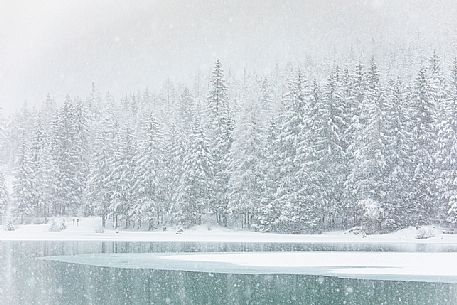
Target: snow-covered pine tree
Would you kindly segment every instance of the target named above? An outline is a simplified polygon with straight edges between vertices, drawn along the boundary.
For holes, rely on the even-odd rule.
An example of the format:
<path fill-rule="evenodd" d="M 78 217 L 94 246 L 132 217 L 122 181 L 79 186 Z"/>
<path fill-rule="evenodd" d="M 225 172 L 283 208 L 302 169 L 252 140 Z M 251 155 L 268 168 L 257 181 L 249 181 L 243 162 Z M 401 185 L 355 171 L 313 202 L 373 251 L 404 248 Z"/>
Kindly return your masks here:
<path fill-rule="evenodd" d="M 4 163 L 8 164 L 10 161 L 8 156 L 10 149 L 8 141 L 8 131 L 7 125 L 8 125 L 3 113 L 3 110 L 0 106 L 0 162 L 4 162 Z"/>
<path fill-rule="evenodd" d="M 15 211 L 17 215 L 21 217 L 21 223 L 25 217 L 23 216 L 33 215 L 33 207 L 30 203 L 34 201 L 33 190 L 33 174 L 32 167 L 29 155 L 29 148 L 26 144 L 25 131 L 22 137 L 22 141 L 20 149 L 18 153 L 17 169 L 16 170 L 13 185 L 15 204 Z"/>
<path fill-rule="evenodd" d="M 6 184 L 5 176 L 1 171 L 0 174 L 0 217 L 7 216 L 8 209 L 9 205 L 9 193 Z"/>
<path fill-rule="evenodd" d="M 279 157 L 277 148 L 278 144 L 278 105 L 275 105 L 275 98 L 272 85 L 265 77 L 261 82 L 259 91 L 255 97 L 257 108 L 255 116 L 256 129 L 260 132 L 257 136 L 263 142 L 257 149 L 259 158 L 256 165 L 257 169 L 257 183 L 261 191 L 255 205 L 255 212 L 251 220 L 251 228 L 262 231 L 275 231 L 277 221 L 280 215 L 280 212 L 275 203 L 277 184 L 280 169 L 278 165 Z"/>
<path fill-rule="evenodd" d="M 439 160 L 441 172 L 437 191 L 440 196 L 440 200 L 443 204 L 441 218 L 450 222 L 455 226 L 457 225 L 457 138 L 457 57 L 453 63 L 450 76 L 447 82 L 447 88 L 444 116 L 438 136 L 441 143 L 440 150 L 443 154 L 443 158 Z"/>
<path fill-rule="evenodd" d="M 303 74 L 299 71 L 295 77 L 290 81 L 289 88 L 289 92 L 285 95 L 283 103 L 284 108 L 279 119 L 279 124 L 280 132 L 278 140 L 278 145 L 280 174 L 275 203 L 281 211 L 281 215 L 277 222 L 278 229 L 285 232 L 298 232 L 313 231 L 317 229 L 320 219 L 317 209 L 314 205 L 313 196 L 307 188 L 310 178 L 307 168 L 307 159 L 309 150 L 310 138 L 309 140 L 310 132 L 309 128 L 310 124 L 309 105 L 311 96 L 309 88 L 304 78 Z"/>
<path fill-rule="evenodd" d="M 164 204 L 163 189 L 161 177 L 163 177 L 163 135 L 158 123 L 153 114 L 150 113 L 145 116 L 141 122 L 141 127 L 138 152 L 136 159 L 137 170 L 136 173 L 136 182 L 135 186 L 137 201 L 135 209 L 137 216 L 148 222 L 148 229 L 153 229 L 160 215 Z"/>
<path fill-rule="evenodd" d="M 449 111 L 454 111 L 449 108 L 449 99 L 447 96 L 447 88 L 445 78 L 442 73 L 440 63 L 440 59 L 435 51 L 429 61 L 429 67 L 427 71 L 427 78 L 430 102 L 433 106 L 433 119 L 434 147 L 432 165 L 434 172 L 435 189 L 438 191 L 435 195 L 432 214 L 434 218 L 445 217 L 447 207 L 446 191 L 441 191 L 443 187 L 446 188 L 443 184 L 445 179 L 442 175 L 449 169 L 448 158 L 452 144 L 448 141 L 452 141 L 448 136 L 453 137 L 449 134 L 454 118 L 449 118 Z"/>
<path fill-rule="evenodd" d="M 75 164 L 74 166 L 75 170 L 75 193 L 77 205 L 76 210 L 85 209 L 87 195 L 86 191 L 87 187 L 87 178 L 89 171 L 89 166 L 88 153 L 90 152 L 88 140 L 89 140 L 88 121 L 88 110 L 84 103 L 80 100 L 75 102 L 74 111 L 75 111 L 74 118 L 74 137 L 72 145 L 73 147 L 74 160 Z"/>
<path fill-rule="evenodd" d="M 117 139 L 115 141 L 114 153 L 110 161 L 111 169 L 108 187 L 111 191 L 109 211 L 113 218 L 115 227 L 119 226 L 120 219 L 125 221 L 125 227 L 129 227 L 131 218 L 133 214 L 133 210 L 132 206 L 135 202 L 135 192 L 134 187 L 137 178 L 135 172 L 136 168 L 134 159 L 136 155 L 136 145 L 132 129 L 128 126 L 120 129 L 117 135 Z"/>
<path fill-rule="evenodd" d="M 381 204 L 384 199 L 382 191 L 383 186 L 382 184 L 383 174 L 385 167 L 385 153 L 382 140 L 382 134 L 383 132 L 381 123 L 382 117 L 381 111 L 384 100 L 380 85 L 377 67 L 373 59 L 372 59 L 369 70 L 366 74 L 365 80 L 366 84 L 362 100 L 360 105 L 361 109 L 358 128 L 357 128 L 353 145 L 354 162 L 352 166 L 352 172 L 349 177 L 349 183 L 353 185 L 353 199 L 356 206 L 361 202 L 367 202 L 367 200 Z M 365 207 L 361 206 L 361 214 Z M 378 222 L 377 226 L 381 226 Z"/>
<path fill-rule="evenodd" d="M 226 86 L 221 62 L 218 59 L 212 74 L 209 94 L 208 99 L 208 127 L 207 132 L 209 140 L 209 147 L 213 168 L 210 172 L 214 175 L 213 179 L 213 188 L 211 198 L 211 211 L 216 214 L 217 222 L 222 225 L 227 226 L 228 206 L 228 182 L 231 174 L 228 172 L 230 149 L 232 142 L 233 122 L 232 120 Z"/>
<path fill-rule="evenodd" d="M 196 105 L 195 107 L 196 102 L 194 98 L 191 94 L 189 89 L 186 87 L 183 92 L 179 100 L 178 111 L 179 112 L 177 117 L 179 118 L 184 130 L 187 128 L 191 128 L 193 123 L 194 116 L 194 112 L 196 108 Z"/>
<path fill-rule="evenodd" d="M 36 134 L 34 141 L 39 141 L 39 157 L 37 161 L 35 175 L 37 178 L 37 190 L 40 195 L 40 199 L 42 207 L 42 212 L 40 216 L 47 218 L 47 217 L 51 216 L 53 205 L 56 195 L 56 168 L 55 159 L 53 154 L 56 144 L 54 133 L 55 129 L 53 124 L 54 124 L 56 117 L 56 108 L 53 99 L 48 95 L 46 100 L 42 108 L 39 112 L 37 118 L 40 128 L 35 129 Z M 39 131 L 40 137 L 37 136 Z"/>
<path fill-rule="evenodd" d="M 321 227 L 334 227 L 336 218 L 342 211 L 342 204 L 346 166 L 344 158 L 344 134 L 346 126 L 344 115 L 344 102 L 339 82 L 338 70 L 329 77 L 323 95 L 318 85 L 314 82 L 311 102 L 310 139 L 308 161 L 308 171 L 311 179 L 310 183 L 313 187 L 312 193 L 316 203 L 316 209 L 320 211 L 322 220 Z"/>
<path fill-rule="evenodd" d="M 212 171 L 214 168 L 211 153 L 209 149 L 209 141 L 203 129 L 201 121 L 201 114 L 197 106 L 189 138 L 189 146 L 187 146 L 185 152 L 186 154 L 183 160 L 182 171 L 178 186 L 176 200 L 176 205 L 173 210 L 177 218 L 177 222 L 186 227 L 201 224 L 203 214 L 211 208 L 210 203 L 213 187 L 213 180 L 214 175 Z"/>
<path fill-rule="evenodd" d="M 44 201 L 44 197 L 46 194 L 43 189 L 44 183 L 43 183 L 41 174 L 42 158 L 44 157 L 45 141 L 44 131 L 43 124 L 38 116 L 35 119 L 35 125 L 33 137 L 31 141 L 30 154 L 30 158 L 31 174 L 33 175 L 31 184 L 32 188 L 32 199 L 29 203 L 33 210 L 33 215 L 38 217 L 42 217 L 46 214 L 47 206 L 45 206 L 49 203 Z"/>
<path fill-rule="evenodd" d="M 279 165 L 280 159 L 280 153 L 278 144 L 280 131 L 278 125 L 278 118 L 274 116 L 273 117 L 267 129 L 265 137 L 266 141 L 262 148 L 264 157 L 260 160 L 259 168 L 259 172 L 261 176 L 262 194 L 257 204 L 256 214 L 252 220 L 254 229 L 261 231 L 278 231 L 277 225 L 281 212 L 281 208 L 276 200 L 276 196 L 278 188 L 278 182 L 281 176 L 281 169 Z"/>
<path fill-rule="evenodd" d="M 275 103 L 273 90 L 271 84 L 269 80 L 265 78 L 262 81 L 259 96 L 260 94 L 260 113 L 261 115 L 259 121 L 264 127 L 268 127 L 268 123 L 271 119 L 276 107 L 275 107 L 274 103 Z"/>
<path fill-rule="evenodd" d="M 80 196 L 80 190 L 78 170 L 78 165 L 80 161 L 80 157 L 75 147 L 75 141 L 77 136 L 75 126 L 75 116 L 76 112 L 74 102 L 67 96 L 62 107 L 58 113 L 57 120 L 54 132 L 56 142 L 55 153 L 54 155 L 57 168 L 56 203 L 56 215 L 75 215 L 81 205 Z"/>
<path fill-rule="evenodd" d="M 341 82 L 344 100 L 344 115 L 347 126 L 344 133 L 343 142 L 345 146 L 345 163 L 347 167 L 346 176 L 344 183 L 344 201 L 342 215 L 343 216 L 342 223 L 343 227 L 349 227 L 358 224 L 358 212 L 357 201 L 354 183 L 353 173 L 353 169 L 357 163 L 356 157 L 357 143 L 357 139 L 361 125 L 361 105 L 365 98 L 367 84 L 363 65 L 359 62 L 352 74 L 347 70 L 343 73 Z"/>
<path fill-rule="evenodd" d="M 231 176 L 229 182 L 229 212 L 241 221 L 241 228 L 249 228 L 253 217 L 257 210 L 259 201 L 263 194 L 263 188 L 261 178 L 262 173 L 260 167 L 263 158 L 264 132 L 262 125 L 259 121 L 259 116 L 261 116 L 259 101 L 254 101 L 246 105 L 243 111 L 243 115 L 234 132 L 234 141 L 231 148 L 231 154 L 230 158 L 231 162 L 229 169 Z"/>
<path fill-rule="evenodd" d="M 426 224 L 430 222 L 434 216 L 435 193 L 434 172 L 435 174 L 434 166 L 435 144 L 436 142 L 434 126 L 434 116 L 435 106 L 430 96 L 430 90 L 427 76 L 426 69 L 422 68 L 419 72 L 415 82 L 411 98 L 411 123 L 413 127 L 412 134 L 413 144 L 413 157 L 414 173 L 412 178 L 414 190 L 413 207 L 410 211 L 413 220 L 419 224 Z"/>
<path fill-rule="evenodd" d="M 173 121 L 164 133 L 163 157 L 163 161 L 160 180 L 160 191 L 162 199 L 158 212 L 158 224 L 164 224 L 166 215 L 174 218 L 175 215 L 170 214 L 172 207 L 176 206 L 176 191 L 179 187 L 180 178 L 183 173 L 183 163 L 185 156 L 186 147 L 191 144 L 190 131 L 188 128 L 193 128 L 186 122 L 187 129 L 179 128 Z"/>
<path fill-rule="evenodd" d="M 103 124 L 94 130 L 95 133 L 93 145 L 93 152 L 90 157 L 92 159 L 88 181 L 88 195 L 89 201 L 86 205 L 86 210 L 88 210 L 90 214 L 102 216 L 102 226 L 104 229 L 109 213 L 109 208 L 111 200 L 110 177 L 112 168 L 111 159 L 114 154 L 115 139 L 117 135 L 117 127 L 114 116 L 113 109 L 109 106 L 105 111 L 101 117 L 101 121 Z"/>
<path fill-rule="evenodd" d="M 345 184 L 351 171 L 351 165 L 354 164 L 354 156 L 352 151 L 359 122 L 360 114 L 360 105 L 357 98 L 363 98 L 363 94 L 357 90 L 364 87 L 363 69 L 361 65 L 357 65 L 357 74 L 351 75 L 347 69 L 341 70 L 338 66 L 329 78 L 325 87 L 323 98 L 331 101 L 331 107 L 333 132 L 338 140 L 336 144 L 340 146 L 341 150 L 341 158 L 335 171 L 335 175 L 332 179 L 335 181 L 334 190 L 334 197 L 330 203 L 330 215 L 327 215 L 330 221 L 329 226 L 336 227 L 346 226 L 349 220 L 354 214 L 354 202 L 350 190 L 350 185 Z M 338 217 L 333 216 L 338 215 Z"/>
<path fill-rule="evenodd" d="M 399 80 L 388 82 L 382 110 L 382 120 L 381 124 L 383 131 L 382 138 L 383 146 L 386 152 L 382 191 L 385 195 L 382 203 L 382 207 L 384 212 L 384 218 L 382 224 L 382 230 L 388 231 L 402 228 L 409 224 L 408 205 L 412 201 L 411 182 L 412 175 L 409 159 L 411 156 L 411 147 L 412 141 L 409 120 L 407 93 L 402 82 Z"/>

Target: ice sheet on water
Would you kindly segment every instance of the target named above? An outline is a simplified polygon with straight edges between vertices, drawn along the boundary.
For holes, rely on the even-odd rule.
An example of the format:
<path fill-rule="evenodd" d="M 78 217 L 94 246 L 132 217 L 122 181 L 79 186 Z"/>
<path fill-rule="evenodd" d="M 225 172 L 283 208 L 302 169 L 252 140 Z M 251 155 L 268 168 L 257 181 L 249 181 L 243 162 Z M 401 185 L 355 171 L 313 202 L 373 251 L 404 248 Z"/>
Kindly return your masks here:
<path fill-rule="evenodd" d="M 359 252 L 317 251 L 315 252 L 259 252 L 215 253 L 144 253 L 122 254 L 92 254 L 69 256 L 53 256 L 40 258 L 44 260 L 104 267 L 136 269 L 150 269 L 237 274 L 296 274 L 326 276 L 331 276 L 377 280 L 420 281 L 457 283 L 457 253 L 417 253 L 409 252 L 405 253 Z"/>

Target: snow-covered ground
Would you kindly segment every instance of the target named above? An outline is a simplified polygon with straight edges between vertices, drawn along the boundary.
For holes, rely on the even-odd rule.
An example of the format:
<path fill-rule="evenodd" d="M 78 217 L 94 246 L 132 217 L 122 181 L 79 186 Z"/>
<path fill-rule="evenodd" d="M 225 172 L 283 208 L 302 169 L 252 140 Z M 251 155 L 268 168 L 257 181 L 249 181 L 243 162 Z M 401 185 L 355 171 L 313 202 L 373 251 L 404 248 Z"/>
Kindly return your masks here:
<path fill-rule="evenodd" d="M 49 232 L 49 224 L 32 225 L 34 224 L 16 226 L 16 231 L 0 231 L 0 240 L 59 240 L 130 241 L 171 241 L 194 242 L 248 242 L 252 243 L 269 242 L 294 243 L 412 243 L 457 244 L 457 235 L 447 234 L 442 234 L 442 230 L 438 228 L 427 228 L 436 236 L 426 239 L 416 239 L 417 232 L 416 228 L 409 228 L 388 234 L 378 234 L 365 236 L 342 232 L 331 232 L 320 234 L 286 234 L 264 233 L 231 230 L 226 228 L 202 226 L 195 227 L 177 235 L 175 228 L 164 232 L 160 231 L 148 232 L 107 230 L 103 233 L 95 233 L 100 226 L 100 218 L 93 218 L 81 218 L 79 226 L 73 225 L 72 218 L 65 219 L 67 229 L 60 232 Z"/>
<path fill-rule="evenodd" d="M 300 274 L 324 276 L 331 276 L 380 280 L 423 281 L 457 283 L 457 253 L 417 253 L 405 252 L 401 253 L 385 252 L 337 252 L 309 251 L 311 252 L 254 252 L 232 253 L 192 253 L 170 254 L 145 253 L 127 254 L 99 254 L 49 257 L 41 258 L 46 260 L 97 266 L 136 269 L 149 269 L 193 271 L 216 273 L 257 274 Z"/>
<path fill-rule="evenodd" d="M 123 268 L 143 268 L 225 273 L 258 274 L 304 274 L 322 276 L 330 276 L 409 281 L 457 282 L 457 252 L 407 252 L 403 252 L 318 251 L 296 252 L 257 252 L 235 253 L 167 253 L 101 254 L 49 257 L 43 259 L 90 265 Z M 95 233 L 100 226 L 100 218 L 82 218 L 78 226 L 73 225 L 73 218 L 64 220 L 68 228 L 60 232 L 49 232 L 49 225 L 26 225 L 18 226 L 15 231 L 0 231 L 0 240 L 67 240 L 90 241 L 151 241 L 174 242 L 209 242 L 288 243 L 335 243 L 384 244 L 400 245 L 409 244 L 414 248 L 416 243 L 423 244 L 457 244 L 457 235 L 443 234 L 441 229 L 432 227 L 425 228 L 434 236 L 427 239 L 416 239 L 418 231 L 413 227 L 389 234 L 370 235 L 365 237 L 345 232 L 332 232 L 316 235 L 305 235 L 262 233 L 230 230 L 218 227 L 198 226 L 178 234 L 174 228 L 164 232 L 148 232 L 107 230 L 103 233 Z"/>

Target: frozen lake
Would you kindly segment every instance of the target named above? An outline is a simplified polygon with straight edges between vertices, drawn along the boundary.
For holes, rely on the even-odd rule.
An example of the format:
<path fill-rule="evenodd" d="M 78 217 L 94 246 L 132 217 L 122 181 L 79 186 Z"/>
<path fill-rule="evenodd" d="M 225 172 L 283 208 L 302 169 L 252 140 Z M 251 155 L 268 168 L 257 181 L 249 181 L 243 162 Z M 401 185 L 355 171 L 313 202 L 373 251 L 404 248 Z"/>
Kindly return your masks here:
<path fill-rule="evenodd" d="M 373 304 L 434 304 L 457 304 L 457 285 L 444 278 L 435 277 L 432 281 L 419 275 L 407 278 L 350 278 L 320 273 L 308 275 L 301 271 L 312 265 L 312 260 L 317 258 L 328 266 L 340 264 L 365 266 L 369 264 L 382 270 L 385 265 L 377 252 L 398 252 L 412 266 L 423 260 L 424 265 L 430 264 L 434 255 L 442 264 L 453 257 L 457 247 L 452 245 L 401 244 L 316 244 L 242 243 L 146 242 L 46 241 L 1 241 L 0 246 L 0 304 L 21 305 L 25 304 L 56 305 L 94 304 L 98 305 L 139 304 L 334 304 L 368 305 Z M 344 256 L 353 257 L 362 254 L 362 258 L 351 262 L 345 261 Z M 287 268 L 269 272 L 265 265 Z M 264 251 L 289 251 L 284 256 Z M 264 252 L 256 258 L 252 255 L 254 251 Z M 387 264 L 399 264 L 397 258 Z M 343 256 L 333 251 L 347 251 Z M 363 251 L 352 256 L 350 251 Z M 51 260 L 37 259 L 51 256 Z M 217 254 L 211 252 L 227 252 Z"/>

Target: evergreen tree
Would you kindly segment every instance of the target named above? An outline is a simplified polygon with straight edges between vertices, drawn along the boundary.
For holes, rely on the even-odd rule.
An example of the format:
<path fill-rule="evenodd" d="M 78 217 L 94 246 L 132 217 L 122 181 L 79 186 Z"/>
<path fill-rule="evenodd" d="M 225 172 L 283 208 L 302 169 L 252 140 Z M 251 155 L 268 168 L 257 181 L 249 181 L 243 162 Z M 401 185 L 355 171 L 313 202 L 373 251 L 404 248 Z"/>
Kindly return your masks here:
<path fill-rule="evenodd" d="M 80 177 L 78 166 L 81 161 L 80 151 L 75 146 L 77 142 L 76 139 L 79 136 L 76 129 L 75 116 L 76 113 L 75 106 L 68 95 L 61 109 L 58 114 L 54 132 L 56 143 L 54 155 L 57 169 L 56 201 L 55 214 L 58 215 L 76 214 L 81 205 L 81 188 L 79 179 Z"/>
<path fill-rule="evenodd" d="M 209 142 L 203 130 L 201 122 L 200 115 L 196 114 L 191 131 L 189 145 L 186 150 L 186 156 L 183 161 L 183 168 L 178 187 L 176 201 L 177 205 L 174 209 L 179 223 L 187 227 L 192 225 L 201 224 L 203 213 L 209 210 L 212 191 L 213 189 L 213 183 L 212 179 L 214 176 L 212 172 L 214 168 L 212 161 L 212 156 L 209 147 Z"/>
<path fill-rule="evenodd" d="M 433 101 L 430 97 L 430 90 L 425 69 L 421 69 L 417 77 L 413 93 L 411 97 L 411 116 L 413 128 L 412 132 L 413 144 L 413 155 L 414 173 L 412 179 L 414 186 L 414 196 L 413 200 L 414 206 L 410 212 L 413 213 L 416 223 L 421 224 L 429 223 L 434 215 L 434 196 L 435 192 L 434 185 L 434 139 L 434 105 Z"/>
<path fill-rule="evenodd" d="M 445 106 L 445 116 L 438 134 L 441 143 L 439 151 L 441 151 L 443 158 L 439 160 L 441 169 L 437 187 L 438 193 L 440 196 L 440 203 L 442 203 L 441 217 L 455 225 L 457 222 L 457 171 L 457 112 L 457 59 L 455 59 L 452 68 L 447 88 L 447 98 Z"/>
<path fill-rule="evenodd" d="M 72 145 L 73 146 L 73 150 L 75 166 L 75 193 L 77 205 L 77 208 L 81 208 L 86 206 L 86 198 L 87 178 L 89 171 L 89 166 L 88 155 L 89 147 L 88 138 L 89 138 L 87 109 L 83 103 L 80 100 L 76 102 L 74 110 L 75 111 L 74 118 L 74 137 Z"/>
<path fill-rule="evenodd" d="M 185 155 L 186 145 L 192 145 L 190 141 L 192 141 L 190 134 L 189 129 L 186 130 L 178 128 L 173 122 L 164 136 L 163 162 L 160 186 L 163 199 L 161 205 L 159 213 L 160 215 L 160 223 L 164 223 L 164 216 L 169 214 L 171 211 L 173 206 L 176 206 L 176 191 L 179 187 L 180 179 L 183 173 L 183 164 Z"/>
<path fill-rule="evenodd" d="M 45 137 L 43 129 L 41 120 L 38 118 L 36 118 L 35 131 L 33 136 L 31 145 L 30 150 L 30 163 L 32 179 L 31 184 L 31 192 L 32 196 L 29 204 L 33 210 L 33 215 L 38 217 L 39 216 L 46 216 L 47 204 L 50 203 L 45 201 L 46 193 L 45 181 L 43 181 L 44 176 L 42 176 L 42 159 L 46 157 L 44 156 L 45 150 Z"/>
<path fill-rule="evenodd" d="M 385 102 L 382 111 L 382 125 L 383 129 L 382 142 L 386 152 L 382 192 L 385 193 L 383 202 L 384 218 L 382 225 L 383 230 L 390 230 L 399 229 L 409 224 L 408 205 L 412 202 L 411 182 L 412 174 L 409 160 L 412 154 L 411 147 L 411 133 L 408 112 L 407 95 L 402 83 L 398 80 L 389 82 L 386 94 Z"/>
<path fill-rule="evenodd" d="M 13 186 L 15 199 L 15 206 L 16 212 L 21 218 L 22 221 L 25 216 L 32 215 L 33 211 L 33 207 L 30 202 L 33 202 L 33 175 L 32 168 L 29 156 L 28 148 L 25 143 L 26 139 L 23 138 L 21 148 L 19 152 L 18 158 L 18 162 Z"/>
<path fill-rule="evenodd" d="M 0 216 L 7 216 L 9 203 L 9 194 L 7 188 L 4 174 L 0 172 Z"/>
<path fill-rule="evenodd" d="M 142 122 L 141 137 L 139 144 L 138 155 L 136 159 L 137 168 L 136 177 L 137 181 L 135 185 L 137 200 L 137 214 L 142 215 L 142 218 L 148 221 L 149 230 L 155 227 L 155 223 L 160 217 L 162 212 L 164 201 L 161 182 L 160 178 L 163 174 L 163 136 L 158 123 L 151 112 Z"/>
<path fill-rule="evenodd" d="M 230 176 L 228 171 L 228 167 L 230 163 L 229 158 L 229 154 L 232 141 L 233 124 L 228 100 L 227 89 L 224 78 L 223 70 L 220 62 L 218 59 L 212 74 L 210 92 L 208 98 L 208 117 L 209 123 L 208 127 L 209 147 L 213 168 L 210 172 L 214 175 L 213 179 L 213 187 L 211 199 L 211 211 L 216 214 L 218 223 L 227 226 L 228 206 L 228 191 L 227 187 Z"/>
<path fill-rule="evenodd" d="M 244 116 L 234 133 L 235 139 L 231 148 L 231 162 L 229 170 L 231 175 L 229 182 L 229 209 L 230 213 L 241 217 L 241 227 L 250 227 L 252 219 L 257 208 L 257 205 L 263 193 L 263 188 L 261 180 L 261 174 L 260 165 L 264 157 L 263 152 L 263 129 L 257 117 L 260 107 L 254 102 L 247 106 L 244 112 Z"/>
<path fill-rule="evenodd" d="M 358 199 L 355 184 L 354 171 L 359 161 L 356 159 L 359 141 L 359 136 L 363 127 L 362 122 L 362 104 L 365 99 L 367 84 L 363 66 L 360 62 L 356 67 L 355 72 L 351 75 L 347 70 L 343 76 L 343 90 L 345 102 L 344 114 L 347 124 L 347 128 L 345 129 L 343 141 L 345 146 L 345 163 L 347 166 L 346 178 L 344 182 L 344 191 L 343 226 L 347 227 L 358 224 Z"/>
<path fill-rule="evenodd" d="M 323 222 L 327 219 L 327 225 L 334 227 L 336 218 L 338 214 L 342 213 L 342 209 L 344 189 L 344 183 L 347 173 L 345 154 L 346 143 L 344 142 L 344 138 L 348 124 L 345 117 L 345 108 L 339 70 L 329 77 L 325 90 L 324 96 L 321 94 L 320 89 L 316 83 L 314 84 L 311 115 L 311 127 L 312 137 L 310 147 L 310 161 L 312 173 L 310 175 L 314 180 L 316 198 L 320 197 L 320 202 L 319 206 L 322 214 Z"/>
<path fill-rule="evenodd" d="M 120 216 L 125 222 L 125 226 L 128 227 L 130 219 L 133 213 L 131 206 L 134 202 L 134 186 L 136 182 L 135 170 L 136 168 L 134 159 L 136 155 L 135 141 L 133 137 L 132 130 L 128 127 L 119 130 L 115 141 L 114 153 L 110 159 L 110 163 L 111 169 L 107 187 L 111 190 L 109 211 L 113 217 L 115 228 L 119 225 Z"/>
<path fill-rule="evenodd" d="M 353 152 L 354 162 L 352 165 L 352 171 L 349 177 L 349 183 L 353 185 L 353 202 L 360 210 L 360 214 L 356 216 L 360 219 L 366 207 L 362 206 L 364 202 L 372 202 L 380 205 L 384 199 L 382 189 L 383 187 L 382 182 L 385 166 L 385 156 L 382 138 L 383 134 L 382 125 L 382 110 L 384 99 L 380 86 L 378 72 L 374 60 L 372 60 L 365 82 L 366 85 L 360 105 L 361 109 L 358 121 L 358 127 L 356 131 L 353 146 Z M 376 225 L 380 226 L 380 222 Z"/>
<path fill-rule="evenodd" d="M 258 203 L 258 207 L 253 220 L 253 225 L 255 229 L 262 231 L 278 231 L 278 220 L 281 213 L 281 209 L 276 200 L 276 195 L 278 188 L 278 182 L 281 176 L 281 170 L 279 164 L 280 160 L 279 141 L 279 137 L 280 131 L 278 125 L 278 118 L 274 117 L 271 121 L 266 132 L 266 141 L 262 148 L 264 157 L 260 160 L 259 169 L 263 193 Z"/>
<path fill-rule="evenodd" d="M 112 109 L 107 109 L 107 113 L 103 114 L 103 128 L 96 130 L 96 134 L 94 138 L 93 147 L 94 145 L 93 153 L 91 157 L 92 161 L 88 182 L 88 195 L 90 203 L 86 204 L 86 208 L 89 212 L 102 217 L 102 227 L 105 227 L 107 218 L 109 215 L 109 208 L 111 200 L 110 180 L 112 167 L 111 158 L 114 154 L 114 146 L 117 133 L 117 127 L 113 116 Z"/>
<path fill-rule="evenodd" d="M 315 209 L 313 194 L 308 190 L 310 177 L 307 171 L 307 163 L 309 139 L 309 104 L 310 94 L 302 73 L 298 72 L 297 76 L 290 82 L 289 87 L 290 88 L 284 99 L 284 108 L 280 118 L 279 151 L 279 156 L 280 178 L 276 196 L 276 203 L 281 210 L 281 215 L 276 223 L 281 231 L 294 232 L 315 231 L 320 220 L 319 212 Z"/>

